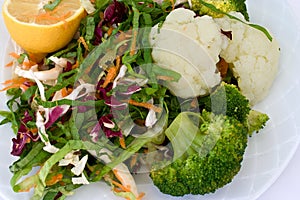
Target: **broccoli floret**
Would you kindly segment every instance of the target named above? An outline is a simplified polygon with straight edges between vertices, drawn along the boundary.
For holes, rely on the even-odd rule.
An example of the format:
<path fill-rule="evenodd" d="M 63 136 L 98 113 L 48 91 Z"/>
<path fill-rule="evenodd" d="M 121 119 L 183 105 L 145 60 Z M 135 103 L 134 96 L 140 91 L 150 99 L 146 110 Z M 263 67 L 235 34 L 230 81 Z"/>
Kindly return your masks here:
<path fill-rule="evenodd" d="M 235 85 L 222 82 L 209 96 L 201 97 L 198 100 L 199 105 L 200 109 L 204 109 L 208 111 L 212 112 L 216 114 L 221 114 L 236 118 L 238 120 L 241 122 L 245 122 L 249 113 L 251 109 L 249 101 L 244 95 L 242 95 L 238 88 Z"/>
<path fill-rule="evenodd" d="M 196 119 L 195 114 L 184 112 L 179 114 L 177 118 L 173 121 L 165 133 L 172 145 L 174 153 L 173 160 L 166 163 L 162 162 L 154 165 L 150 173 L 150 177 L 161 192 L 175 196 L 182 196 L 186 194 L 204 194 L 213 192 L 227 184 L 232 180 L 235 175 L 239 172 L 245 149 L 247 145 L 248 132 L 246 127 L 240 122 L 234 118 L 222 115 L 216 115 L 204 110 L 199 118 L 199 124 L 195 123 Z"/>
<path fill-rule="evenodd" d="M 260 111 L 255 110 L 251 110 L 247 118 L 246 125 L 248 128 L 248 132 L 251 136 L 253 132 L 257 132 L 264 128 L 266 124 L 266 123 L 269 119 L 269 116 L 267 114 L 259 112 Z"/>
<path fill-rule="evenodd" d="M 202 0 L 207 3 L 215 6 L 215 7 L 223 12 L 228 13 L 232 11 L 236 11 L 242 13 L 245 18 L 248 22 L 249 18 L 249 16 L 247 11 L 247 7 L 245 3 L 246 0 Z M 201 3 L 201 1 L 197 0 L 191 0 L 192 8 L 195 11 L 199 12 L 200 15 L 209 15 L 215 18 L 222 17 L 223 17 L 223 14 L 221 13 L 216 12 Z"/>

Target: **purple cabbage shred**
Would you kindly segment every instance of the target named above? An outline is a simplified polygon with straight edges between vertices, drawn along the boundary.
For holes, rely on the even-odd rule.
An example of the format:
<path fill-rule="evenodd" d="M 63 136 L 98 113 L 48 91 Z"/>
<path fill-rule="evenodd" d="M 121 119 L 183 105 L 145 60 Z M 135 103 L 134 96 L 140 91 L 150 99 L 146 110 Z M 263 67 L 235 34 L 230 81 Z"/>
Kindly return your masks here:
<path fill-rule="evenodd" d="M 12 149 L 11 154 L 15 156 L 20 156 L 29 140 L 36 141 L 39 139 L 39 135 L 31 132 L 26 125 L 29 122 L 33 120 L 33 119 L 32 115 L 31 117 L 28 111 L 25 111 L 24 116 L 25 117 L 21 120 L 21 124 L 19 128 L 17 133 L 17 137 L 12 139 L 13 145 Z"/>

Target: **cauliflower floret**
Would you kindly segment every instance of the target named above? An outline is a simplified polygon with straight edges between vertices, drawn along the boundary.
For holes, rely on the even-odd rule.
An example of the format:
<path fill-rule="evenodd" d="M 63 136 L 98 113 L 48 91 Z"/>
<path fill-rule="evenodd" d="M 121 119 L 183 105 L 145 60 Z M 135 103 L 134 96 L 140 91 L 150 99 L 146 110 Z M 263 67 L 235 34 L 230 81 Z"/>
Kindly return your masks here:
<path fill-rule="evenodd" d="M 221 57 L 225 59 L 227 63 L 231 63 L 235 66 L 232 69 L 234 77 L 237 79 L 240 90 L 249 100 L 252 105 L 256 104 L 267 96 L 269 90 L 276 76 L 278 69 L 280 50 L 278 42 L 273 38 L 271 42 L 263 32 L 233 19 L 229 19 L 228 16 L 214 20 L 219 24 L 223 31 L 231 31 L 232 36 L 232 40 L 229 40 L 228 46 L 223 50 L 221 52 Z M 243 20 L 243 15 L 235 12 L 229 13 Z"/>
<path fill-rule="evenodd" d="M 221 33 L 220 28 L 211 17 L 207 16 L 199 17 L 195 17 L 196 14 L 190 10 L 182 8 L 178 8 L 171 12 L 167 17 L 161 28 L 157 26 L 152 28 L 150 36 L 150 42 L 153 49 L 152 56 L 155 62 L 162 67 L 171 69 L 181 74 L 181 79 L 177 82 L 170 82 L 167 86 L 175 95 L 184 98 L 193 97 L 208 94 L 212 88 L 220 83 L 221 79 L 220 74 L 216 68 L 216 64 L 219 60 L 219 55 L 222 48 L 224 48 L 224 40 L 228 40 Z"/>

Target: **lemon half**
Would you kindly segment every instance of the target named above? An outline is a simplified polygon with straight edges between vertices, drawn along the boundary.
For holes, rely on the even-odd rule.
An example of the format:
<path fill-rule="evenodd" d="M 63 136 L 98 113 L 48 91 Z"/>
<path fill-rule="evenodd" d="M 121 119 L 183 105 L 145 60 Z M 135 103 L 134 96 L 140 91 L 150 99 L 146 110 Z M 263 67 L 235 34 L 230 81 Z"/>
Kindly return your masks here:
<path fill-rule="evenodd" d="M 63 0 L 52 10 L 44 9 L 44 5 L 51 3 L 50 0 L 6 0 L 3 5 L 2 12 L 5 24 L 12 39 L 26 51 L 33 54 L 41 55 L 56 51 L 64 47 L 69 43 L 79 27 L 81 19 L 85 16 L 85 10 L 81 5 L 80 0 Z"/>

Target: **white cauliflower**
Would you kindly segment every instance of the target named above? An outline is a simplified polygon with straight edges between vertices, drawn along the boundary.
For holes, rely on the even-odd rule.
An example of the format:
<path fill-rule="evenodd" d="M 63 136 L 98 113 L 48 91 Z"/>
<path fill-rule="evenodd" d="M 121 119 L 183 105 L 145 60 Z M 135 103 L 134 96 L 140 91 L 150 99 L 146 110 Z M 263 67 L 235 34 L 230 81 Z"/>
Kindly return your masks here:
<path fill-rule="evenodd" d="M 221 52 L 221 57 L 225 59 L 227 63 L 231 63 L 235 66 L 232 69 L 234 76 L 238 80 L 238 85 L 243 95 L 247 97 L 252 105 L 254 105 L 266 97 L 273 82 L 276 76 L 278 69 L 280 49 L 277 41 L 273 38 L 272 43 L 263 32 L 240 22 L 234 19 L 230 19 L 226 17 L 215 19 L 223 31 L 231 31 L 232 36 L 232 40 L 229 40 L 228 46 L 223 50 Z M 235 12 L 229 13 L 243 20 L 243 15 Z"/>
<path fill-rule="evenodd" d="M 177 82 L 168 83 L 167 87 L 177 96 L 184 98 L 193 97 L 201 95 L 207 95 L 213 87 L 219 84 L 221 80 L 220 74 L 216 68 L 216 64 L 219 60 L 219 55 L 221 50 L 227 43 L 223 41 L 228 39 L 223 35 L 221 33 L 220 28 L 211 17 L 207 16 L 199 17 L 195 17 L 196 15 L 193 11 L 183 8 L 179 8 L 172 11 L 167 17 L 161 28 L 157 26 L 153 27 L 150 36 L 150 41 L 152 48 L 153 46 L 152 56 L 154 60 L 159 66 L 173 70 L 181 74 L 181 79 Z"/>

